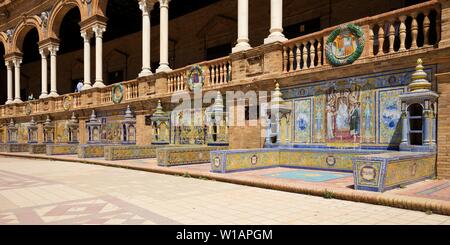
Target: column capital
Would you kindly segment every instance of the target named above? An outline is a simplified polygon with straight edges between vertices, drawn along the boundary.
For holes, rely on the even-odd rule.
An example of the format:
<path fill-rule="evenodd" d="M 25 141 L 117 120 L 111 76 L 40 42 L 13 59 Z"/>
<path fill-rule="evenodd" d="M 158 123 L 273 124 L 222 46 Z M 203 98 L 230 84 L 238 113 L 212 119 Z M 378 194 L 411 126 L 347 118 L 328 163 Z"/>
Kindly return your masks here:
<path fill-rule="evenodd" d="M 95 34 L 96 38 L 97 37 L 103 38 L 103 34 L 106 30 L 106 25 L 101 24 L 97 24 L 93 26 L 92 29 Z"/>
<path fill-rule="evenodd" d="M 50 53 L 51 56 L 56 55 L 56 54 L 59 50 L 59 44 L 51 44 L 48 46 L 48 50 Z"/>
<path fill-rule="evenodd" d="M 12 60 L 5 60 L 5 65 L 7 68 L 8 69 L 12 69 L 13 63 L 12 65 Z"/>
<path fill-rule="evenodd" d="M 143 14 L 149 14 L 150 12 L 153 8 L 156 2 L 154 1 L 156 0 L 139 0 L 139 7 Z"/>
<path fill-rule="evenodd" d="M 20 57 L 16 57 L 15 59 L 14 57 L 12 61 L 15 67 L 20 67 L 20 65 L 22 62 L 22 58 Z"/>
<path fill-rule="evenodd" d="M 46 58 L 48 54 L 49 54 L 48 49 L 44 48 L 46 47 L 41 47 L 40 49 L 39 47 L 39 52 L 41 56 L 42 59 Z"/>
<path fill-rule="evenodd" d="M 168 8 L 169 6 L 169 2 L 172 0 L 159 0 L 160 6 L 160 8 L 164 8 L 162 7 Z"/>
<path fill-rule="evenodd" d="M 86 30 L 82 30 L 80 33 L 82 38 L 83 38 L 84 42 L 89 42 L 90 40 L 93 36 L 93 31 L 88 29 L 84 29 Z"/>

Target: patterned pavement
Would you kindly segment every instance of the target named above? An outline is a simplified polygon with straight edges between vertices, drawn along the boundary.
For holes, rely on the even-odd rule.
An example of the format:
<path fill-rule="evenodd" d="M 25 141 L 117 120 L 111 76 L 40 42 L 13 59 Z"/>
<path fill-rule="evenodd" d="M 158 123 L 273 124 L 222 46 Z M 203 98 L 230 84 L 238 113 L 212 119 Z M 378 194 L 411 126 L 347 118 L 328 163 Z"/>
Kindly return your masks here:
<path fill-rule="evenodd" d="M 0 224 L 159 224 L 450 224 L 450 216 L 431 214 L 382 206 L 338 200 L 256 188 L 225 183 L 173 176 L 116 168 L 65 162 L 8 158 L 0 157 Z M 300 171 L 293 169 L 266 169 L 244 173 L 249 176 L 253 175 L 262 178 L 278 179 L 279 175 L 287 174 L 294 181 L 322 180 L 339 184 L 348 189 L 349 177 L 317 173 L 313 171 Z M 446 182 L 433 183 L 423 195 L 442 195 L 448 197 Z M 191 168 L 205 168 L 198 165 Z"/>

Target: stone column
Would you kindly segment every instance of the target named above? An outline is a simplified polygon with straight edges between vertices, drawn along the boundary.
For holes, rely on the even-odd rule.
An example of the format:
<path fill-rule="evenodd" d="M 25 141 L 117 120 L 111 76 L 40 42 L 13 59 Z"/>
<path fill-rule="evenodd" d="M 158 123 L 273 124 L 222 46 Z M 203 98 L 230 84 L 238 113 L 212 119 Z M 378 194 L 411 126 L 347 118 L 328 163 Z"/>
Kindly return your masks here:
<path fill-rule="evenodd" d="M 272 124 L 271 119 L 267 118 L 269 117 L 267 114 L 265 121 L 266 119 L 266 137 L 265 141 L 266 145 L 270 145 L 271 143 L 271 138 L 270 140 L 271 134 L 271 128 Z"/>
<path fill-rule="evenodd" d="M 47 96 L 51 97 L 55 97 L 59 96 L 57 92 L 57 61 L 56 56 L 59 49 L 59 46 L 57 45 L 52 45 L 48 47 L 50 54 L 50 94 Z"/>
<path fill-rule="evenodd" d="M 283 0 L 270 0 L 271 2 L 271 23 L 270 34 L 264 41 L 265 44 L 274 42 L 279 41 L 281 42 L 287 40 L 282 32 L 283 32 L 283 24 L 282 26 L 283 18 Z"/>
<path fill-rule="evenodd" d="M 432 122 L 432 112 L 430 106 L 430 101 L 426 100 L 425 101 L 425 106 L 423 112 L 423 141 L 424 145 L 430 145 L 432 142 L 431 126 Z"/>
<path fill-rule="evenodd" d="M 92 37 L 92 33 L 88 30 L 85 30 L 81 32 L 81 36 L 83 37 L 84 43 L 84 84 L 82 88 L 82 90 L 86 90 L 92 88 L 91 81 L 91 52 L 90 41 Z"/>
<path fill-rule="evenodd" d="M 105 87 L 104 83 L 103 82 L 103 58 L 103 49 L 102 51 L 103 46 L 103 42 L 102 37 L 103 39 L 103 34 L 106 30 L 106 26 L 100 25 L 98 24 L 92 28 L 95 34 L 96 42 L 96 79 L 94 84 L 93 87 Z"/>
<path fill-rule="evenodd" d="M 289 144 L 290 142 L 290 137 L 289 130 L 290 132 L 289 128 L 290 130 L 289 123 L 289 116 L 291 115 L 286 115 L 286 119 L 285 138 L 286 136 L 285 140 L 285 144 Z"/>
<path fill-rule="evenodd" d="M 5 61 L 7 69 L 7 99 L 6 104 L 12 104 L 14 99 L 13 96 L 13 76 L 12 65 L 13 65 L 11 61 Z"/>
<path fill-rule="evenodd" d="M 281 120 L 281 116 L 279 112 L 277 112 L 275 116 L 276 126 L 276 131 L 277 139 L 276 141 L 279 146 L 281 143 L 281 126 L 280 128 Z"/>
<path fill-rule="evenodd" d="M 238 37 L 236 46 L 232 49 L 233 53 L 242 51 L 250 49 L 251 47 L 249 43 L 248 32 L 248 13 L 249 5 L 248 0 L 238 0 Z"/>
<path fill-rule="evenodd" d="M 151 3 L 147 0 L 140 0 L 139 5 L 142 12 L 142 70 L 138 76 L 141 77 L 148 76 L 152 74 L 151 67 L 151 33 L 150 12 L 153 7 L 153 3 Z"/>
<path fill-rule="evenodd" d="M 432 112 L 432 144 L 436 144 L 437 125 L 437 102 L 435 102 L 432 109 L 433 109 Z"/>
<path fill-rule="evenodd" d="M 14 103 L 18 103 L 22 102 L 21 98 L 20 97 L 20 90 L 21 70 L 20 65 L 21 67 L 22 59 L 20 58 L 15 58 L 13 61 L 15 69 L 15 75 L 14 73 L 15 81 L 15 94 Z"/>
<path fill-rule="evenodd" d="M 41 94 L 39 97 L 40 99 L 49 97 L 48 96 L 48 91 L 47 87 L 48 77 L 48 63 L 47 58 L 48 52 L 44 49 L 46 48 L 42 48 L 39 50 L 41 57 Z"/>
<path fill-rule="evenodd" d="M 409 144 L 408 135 L 409 131 L 408 124 L 408 118 L 406 108 L 406 103 L 403 102 L 402 105 L 402 113 L 401 117 L 402 125 L 402 132 L 401 145 L 407 145 Z"/>
<path fill-rule="evenodd" d="M 158 73 L 163 72 L 169 72 L 172 70 L 169 66 L 168 56 L 169 50 L 168 51 L 169 33 L 169 4 L 170 0 L 160 0 L 160 55 L 160 65 L 157 70 L 156 72 Z"/>

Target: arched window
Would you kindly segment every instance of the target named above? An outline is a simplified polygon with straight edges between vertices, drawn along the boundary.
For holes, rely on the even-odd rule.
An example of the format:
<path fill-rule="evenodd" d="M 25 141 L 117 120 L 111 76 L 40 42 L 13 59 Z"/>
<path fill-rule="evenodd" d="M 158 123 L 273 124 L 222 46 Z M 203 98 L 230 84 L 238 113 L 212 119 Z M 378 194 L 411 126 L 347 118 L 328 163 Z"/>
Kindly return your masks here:
<path fill-rule="evenodd" d="M 423 143 L 423 118 L 422 114 L 423 110 L 422 105 L 418 104 L 413 104 L 408 107 L 409 118 L 409 122 L 410 128 L 409 126 L 410 144 L 413 145 L 422 145 Z"/>

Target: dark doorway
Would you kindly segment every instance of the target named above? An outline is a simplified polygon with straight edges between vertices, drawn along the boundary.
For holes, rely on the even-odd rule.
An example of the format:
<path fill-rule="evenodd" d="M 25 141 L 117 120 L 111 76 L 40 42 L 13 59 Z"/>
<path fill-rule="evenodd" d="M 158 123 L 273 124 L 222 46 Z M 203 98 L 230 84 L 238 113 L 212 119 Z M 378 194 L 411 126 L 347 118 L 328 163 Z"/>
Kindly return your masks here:
<path fill-rule="evenodd" d="M 227 44 L 220 45 L 212 47 L 211 47 L 206 50 L 206 58 L 207 60 L 211 60 L 227 56 L 231 53 L 232 49 L 232 45 L 229 43 Z"/>
<path fill-rule="evenodd" d="M 315 32 L 320 31 L 321 26 L 320 25 L 320 18 L 317 18 L 313 19 L 298 23 L 287 26 L 283 28 L 286 38 L 290 39 L 294 38 L 308 34 Z"/>

